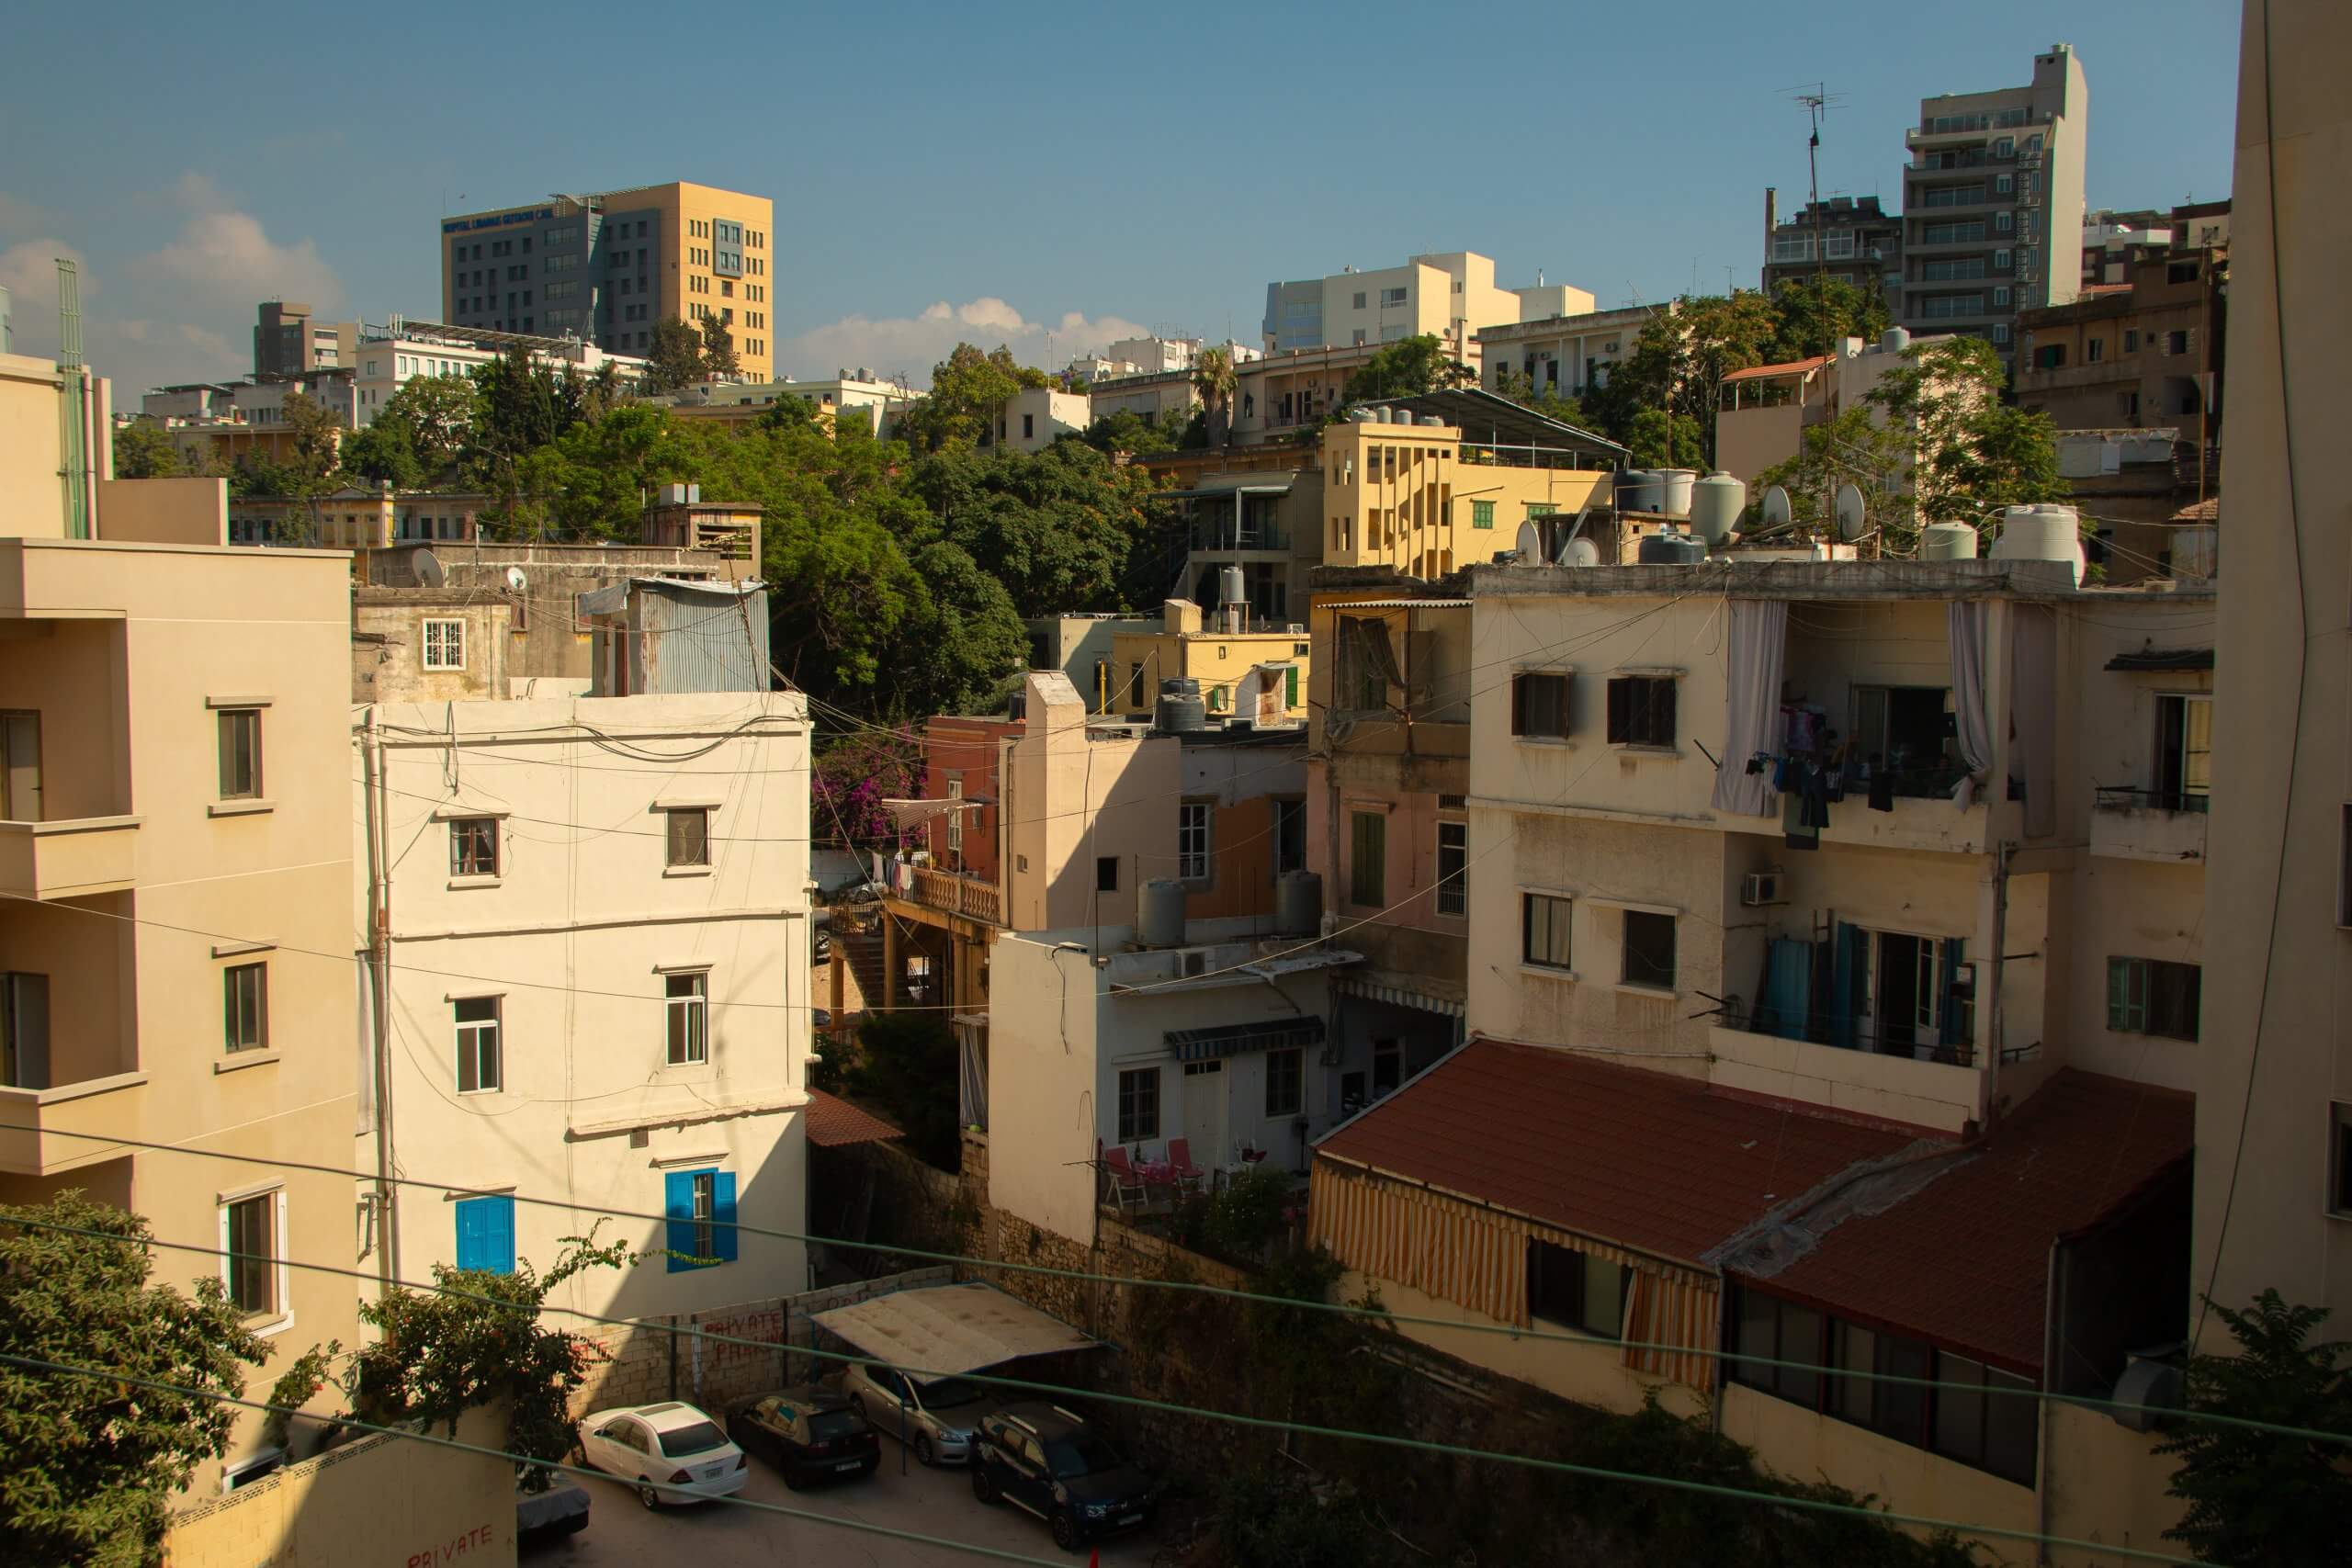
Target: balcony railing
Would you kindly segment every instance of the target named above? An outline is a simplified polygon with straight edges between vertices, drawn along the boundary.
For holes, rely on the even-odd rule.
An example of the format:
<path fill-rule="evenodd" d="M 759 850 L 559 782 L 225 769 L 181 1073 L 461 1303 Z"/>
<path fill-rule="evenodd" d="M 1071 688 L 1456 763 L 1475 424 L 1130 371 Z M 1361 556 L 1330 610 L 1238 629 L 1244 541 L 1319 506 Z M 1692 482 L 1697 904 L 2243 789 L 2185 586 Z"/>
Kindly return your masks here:
<path fill-rule="evenodd" d="M 1001 895 L 996 884 L 966 874 L 919 866 L 913 869 L 911 889 L 914 901 L 935 909 L 993 924 L 1001 924 Z"/>
<path fill-rule="evenodd" d="M 2091 852 L 2096 856 L 2146 860 L 2170 863 L 2200 863 L 2205 859 L 2209 829 L 2210 795 L 2126 787 L 2098 787 L 2091 824 Z"/>
<path fill-rule="evenodd" d="M 51 821 L 0 821 L 0 896 L 22 898 L 54 899 L 124 890 L 134 885 L 136 833 L 141 819 L 134 816 L 114 816 Z"/>
<path fill-rule="evenodd" d="M 2100 811 L 2149 810 L 2204 815 L 2210 812 L 2211 794 L 2178 791 L 2161 791 L 2125 786 L 2100 786 L 2097 789 L 2096 807 Z"/>

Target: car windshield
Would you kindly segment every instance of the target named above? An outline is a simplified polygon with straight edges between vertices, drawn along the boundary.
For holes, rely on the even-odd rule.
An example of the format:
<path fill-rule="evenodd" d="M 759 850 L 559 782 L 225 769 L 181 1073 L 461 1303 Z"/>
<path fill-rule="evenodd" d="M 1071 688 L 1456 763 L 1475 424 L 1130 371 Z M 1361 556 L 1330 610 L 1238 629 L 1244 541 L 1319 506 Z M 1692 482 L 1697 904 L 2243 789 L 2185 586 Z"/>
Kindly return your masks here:
<path fill-rule="evenodd" d="M 809 1419 L 809 1428 L 812 1439 L 822 1440 L 855 1435 L 865 1430 L 865 1423 L 862 1416 L 854 1410 L 841 1410 L 814 1415 Z"/>
<path fill-rule="evenodd" d="M 977 1403 L 984 1397 L 984 1391 L 978 1385 L 960 1378 L 945 1378 L 917 1384 L 922 1405 L 927 1409 L 940 1409 Z"/>
<path fill-rule="evenodd" d="M 1092 1433 L 1080 1431 L 1047 1444 L 1046 1451 L 1052 1474 L 1058 1479 L 1073 1479 L 1107 1472 L 1121 1467 L 1123 1461 L 1109 1443 Z"/>
<path fill-rule="evenodd" d="M 725 1446 L 728 1440 L 716 1426 L 706 1420 L 686 1426 L 662 1431 L 660 1435 L 662 1450 L 665 1457 L 677 1458 L 701 1453 Z"/>

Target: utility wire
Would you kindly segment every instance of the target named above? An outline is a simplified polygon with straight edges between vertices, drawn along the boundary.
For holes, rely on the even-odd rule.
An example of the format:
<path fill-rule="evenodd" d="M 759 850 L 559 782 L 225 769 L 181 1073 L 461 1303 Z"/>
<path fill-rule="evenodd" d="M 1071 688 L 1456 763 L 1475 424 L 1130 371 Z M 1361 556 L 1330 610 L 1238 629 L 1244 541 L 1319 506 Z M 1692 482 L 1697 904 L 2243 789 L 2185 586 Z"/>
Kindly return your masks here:
<path fill-rule="evenodd" d="M 1777 1506 L 1785 1506 L 1894 1524 L 2086 1550 L 2168 1564 L 2191 1564 L 2192 1559 L 2037 1532 L 1879 1510 L 1868 1506 L 1607 1468 L 1415 1438 L 1238 1414 L 1172 1402 L 976 1372 L 893 1365 L 916 1378 L 958 1377 L 972 1382 L 1159 1412 L 1254 1428 L 1374 1444 L 1460 1459 L 1485 1460 L 1590 1479 L 1627 1482 Z M 706 1342 L 746 1347 L 766 1353 L 790 1352 L 825 1360 L 866 1361 L 875 1359 L 869 1352 L 821 1350 L 755 1340 L 676 1325 L 650 1325 L 543 1304 L 537 1310 L 613 1325 L 656 1328 Z M 514 1311 L 516 1303 L 454 1287 L 396 1281 L 398 1286 Z M 296 1267 L 373 1280 L 378 1275 L 340 1266 L 271 1258 Z M 45 1371 L 80 1371 L 100 1379 L 111 1375 L 96 1369 L 73 1368 L 2 1355 L 0 1359 Z M 223 1258 L 233 1256 L 218 1249 L 150 1239 L 143 1243 Z M 120 1240 L 110 1234 L 23 1221 L 6 1222 Z M 215 1397 L 196 1390 L 175 1389 L 192 1397 Z M 545 1462 L 510 1455 L 525 1464 Z M 1272 1297 L 1279 1304 L 1299 1304 Z"/>

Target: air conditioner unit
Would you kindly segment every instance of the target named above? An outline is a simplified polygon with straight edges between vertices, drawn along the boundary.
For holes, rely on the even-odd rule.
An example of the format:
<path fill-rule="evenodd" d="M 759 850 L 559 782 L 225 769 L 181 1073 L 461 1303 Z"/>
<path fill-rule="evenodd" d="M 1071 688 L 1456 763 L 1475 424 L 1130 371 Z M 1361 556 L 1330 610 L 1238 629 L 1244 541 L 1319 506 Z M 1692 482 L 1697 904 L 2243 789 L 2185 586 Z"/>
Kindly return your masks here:
<path fill-rule="evenodd" d="M 1190 950 L 1182 953 L 1182 973 L 1184 977 L 1198 977 L 1206 972 L 1206 953 L 1200 950 Z"/>
<path fill-rule="evenodd" d="M 1751 908 L 1784 904 L 1783 873 L 1778 869 L 1747 873 L 1743 879 L 1740 897 L 1743 906 Z"/>

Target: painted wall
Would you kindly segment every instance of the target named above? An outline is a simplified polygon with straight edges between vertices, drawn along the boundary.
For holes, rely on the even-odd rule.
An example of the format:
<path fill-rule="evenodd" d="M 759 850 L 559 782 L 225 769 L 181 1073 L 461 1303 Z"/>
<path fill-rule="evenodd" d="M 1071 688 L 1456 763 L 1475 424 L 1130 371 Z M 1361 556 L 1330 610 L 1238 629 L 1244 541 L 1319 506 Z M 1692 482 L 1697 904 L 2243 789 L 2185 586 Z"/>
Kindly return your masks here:
<path fill-rule="evenodd" d="M 391 852 L 391 1035 L 380 1047 L 392 1073 L 393 1139 L 401 1168 L 469 1187 L 561 1199 L 589 1210 L 661 1214 L 668 1171 L 712 1168 L 735 1175 L 741 1224 L 799 1231 L 806 1216 L 802 1108 L 809 1042 L 808 724 L 797 694 L 718 694 L 380 705 L 359 716 L 382 740 L 382 806 Z M 567 1306 L 621 1315 L 681 1312 L 807 1285 L 800 1244 L 742 1235 L 735 1262 L 679 1271 L 657 1255 L 621 1271 L 588 1271 L 557 1292 Z M 494 1091 L 460 1089 L 454 1003 L 485 996 L 498 999 L 503 1074 Z M 401 1269 L 415 1277 L 457 1257 L 453 1205 L 413 1189 L 400 1201 Z M 707 1060 L 679 1066 L 666 1060 L 667 978 L 690 970 L 707 976 Z M 565 1208 L 516 1204 L 515 1251 L 544 1270 L 582 1218 Z M 451 820 L 484 815 L 496 820 L 501 858 L 495 876 L 454 874 Z M 665 809 L 709 810 L 709 864 L 668 865 Z M 602 1233 L 649 1249 L 668 1245 L 660 1221 L 612 1219 Z M 633 765 L 615 747 L 684 757 L 673 765 Z"/>
<path fill-rule="evenodd" d="M 1275 876 L 1274 799 L 1303 801 L 1306 781 L 1306 752 L 1302 730 L 1291 744 L 1210 744 L 1182 747 L 1182 800 L 1211 806 L 1211 877 L 1187 890 L 1187 919 L 1245 917 L 1271 918 L 1274 908 Z M 1180 868 L 1172 864 L 1157 874 L 1175 874 Z"/>
<path fill-rule="evenodd" d="M 1083 703 L 1068 679 L 1057 672 L 1032 672 L 1026 679 L 1025 732 L 1010 745 L 1005 805 L 1007 924 L 1017 930 L 1036 931 L 1078 924 L 1133 924 L 1141 881 L 1172 872 L 1177 852 L 1174 799 L 1181 792 L 1181 753 L 1177 740 L 1136 728 L 1089 730 Z M 1097 863 L 1101 859 L 1114 862 L 1116 887 L 1098 891 Z"/>
<path fill-rule="evenodd" d="M 112 540 L 164 544 L 218 545 L 226 544 L 227 487 L 225 479 L 184 478 L 99 480 L 98 492 L 101 536 Z"/>

